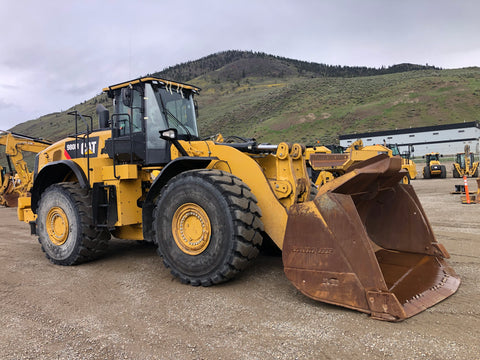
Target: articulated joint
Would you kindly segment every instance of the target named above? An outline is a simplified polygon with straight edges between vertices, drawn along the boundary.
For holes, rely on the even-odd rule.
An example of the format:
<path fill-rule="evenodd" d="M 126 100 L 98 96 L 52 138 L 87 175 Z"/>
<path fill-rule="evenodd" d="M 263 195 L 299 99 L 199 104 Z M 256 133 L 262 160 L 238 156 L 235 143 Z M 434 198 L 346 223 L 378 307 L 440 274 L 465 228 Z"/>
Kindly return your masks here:
<path fill-rule="evenodd" d="M 276 155 L 276 173 L 276 179 L 271 181 L 271 185 L 277 197 L 287 209 L 293 204 L 307 200 L 310 192 L 309 180 L 305 162 L 305 147 L 298 144 L 290 144 L 283 142 L 278 145 Z"/>

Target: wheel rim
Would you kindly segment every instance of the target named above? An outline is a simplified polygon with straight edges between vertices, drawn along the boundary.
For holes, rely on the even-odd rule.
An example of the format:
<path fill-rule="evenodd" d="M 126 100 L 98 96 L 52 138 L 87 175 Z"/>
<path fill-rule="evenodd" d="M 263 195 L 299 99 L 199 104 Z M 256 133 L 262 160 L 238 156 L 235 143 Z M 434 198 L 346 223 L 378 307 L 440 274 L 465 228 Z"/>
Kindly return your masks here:
<path fill-rule="evenodd" d="M 69 226 L 68 219 L 64 211 L 59 207 L 52 207 L 48 212 L 46 219 L 46 229 L 49 236 L 50 241 L 55 245 L 59 246 L 65 243 L 68 237 L 69 233 Z"/>
<path fill-rule="evenodd" d="M 172 229 L 174 240 L 181 251 L 190 255 L 196 255 L 202 253 L 209 245 L 211 234 L 211 227 L 209 218 L 206 212 L 199 205 L 192 203 L 188 203 L 179 207 L 174 214 L 172 221 Z"/>

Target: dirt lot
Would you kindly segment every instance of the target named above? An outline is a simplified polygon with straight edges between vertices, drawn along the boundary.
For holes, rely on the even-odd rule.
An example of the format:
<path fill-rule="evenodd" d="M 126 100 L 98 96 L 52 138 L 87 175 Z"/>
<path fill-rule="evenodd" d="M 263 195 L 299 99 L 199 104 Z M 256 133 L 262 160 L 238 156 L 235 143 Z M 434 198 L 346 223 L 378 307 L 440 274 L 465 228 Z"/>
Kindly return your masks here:
<path fill-rule="evenodd" d="M 63 267 L 50 264 L 44 256 L 35 237 L 29 235 L 29 226 L 17 221 L 15 209 L 0 208 L 0 319 L 0 359 L 360 359 L 480 359 L 480 205 L 461 205 L 458 196 L 449 192 L 462 180 L 448 179 L 416 180 L 412 182 L 422 202 L 439 241 L 445 245 L 451 255 L 450 263 L 463 280 L 457 293 L 441 303 L 414 317 L 399 323 L 390 323 L 373 320 L 364 314 L 310 300 L 295 290 L 283 274 L 281 259 L 277 257 L 260 256 L 249 269 L 231 283 L 207 288 L 185 286 L 174 280 L 157 255 L 153 247 L 136 242 L 112 240 L 106 256 L 94 262 L 74 267 Z"/>

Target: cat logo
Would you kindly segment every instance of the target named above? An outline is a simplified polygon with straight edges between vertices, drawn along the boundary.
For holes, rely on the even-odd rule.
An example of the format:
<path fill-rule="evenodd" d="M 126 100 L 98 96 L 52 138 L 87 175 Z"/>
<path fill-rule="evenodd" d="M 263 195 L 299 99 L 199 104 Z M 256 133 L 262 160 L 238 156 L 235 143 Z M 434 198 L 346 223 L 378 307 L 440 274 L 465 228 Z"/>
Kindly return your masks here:
<path fill-rule="evenodd" d="M 83 157 L 97 157 L 98 153 L 98 149 L 99 137 L 90 137 L 87 147 L 87 138 L 82 139 L 78 139 L 71 141 L 65 143 L 64 155 L 67 159 L 71 159 Z"/>

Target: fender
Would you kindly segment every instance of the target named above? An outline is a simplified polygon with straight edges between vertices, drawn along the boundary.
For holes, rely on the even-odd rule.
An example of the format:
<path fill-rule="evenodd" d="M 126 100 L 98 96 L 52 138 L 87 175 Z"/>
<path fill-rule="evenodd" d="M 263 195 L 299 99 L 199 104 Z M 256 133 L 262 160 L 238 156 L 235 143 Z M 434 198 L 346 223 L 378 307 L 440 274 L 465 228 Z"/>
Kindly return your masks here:
<path fill-rule="evenodd" d="M 87 178 L 82 169 L 78 164 L 70 160 L 62 160 L 46 164 L 35 177 L 33 186 L 31 190 L 31 208 L 34 213 L 36 213 L 37 207 L 42 193 L 50 185 L 64 181 L 69 174 L 73 172 L 79 183 L 82 188 L 88 188 L 89 186 Z"/>
<path fill-rule="evenodd" d="M 210 164 L 212 160 L 218 160 L 214 157 L 181 157 L 174 160 L 165 166 L 152 184 L 142 206 L 142 213 L 143 235 L 145 241 L 152 241 L 152 228 L 154 204 L 155 200 L 169 180 L 175 176 L 183 172 L 196 169 L 204 169 Z"/>

